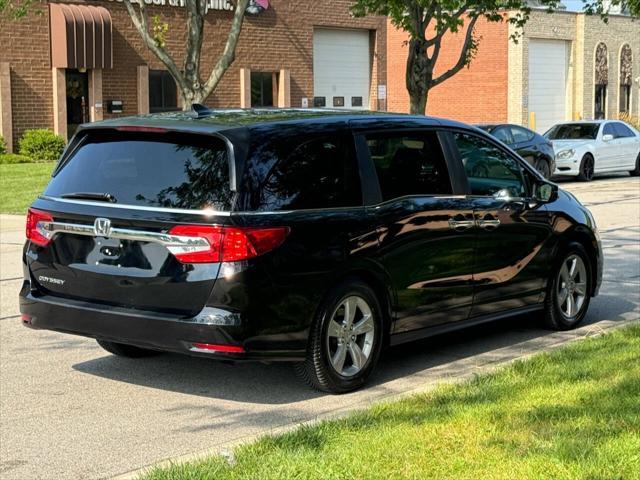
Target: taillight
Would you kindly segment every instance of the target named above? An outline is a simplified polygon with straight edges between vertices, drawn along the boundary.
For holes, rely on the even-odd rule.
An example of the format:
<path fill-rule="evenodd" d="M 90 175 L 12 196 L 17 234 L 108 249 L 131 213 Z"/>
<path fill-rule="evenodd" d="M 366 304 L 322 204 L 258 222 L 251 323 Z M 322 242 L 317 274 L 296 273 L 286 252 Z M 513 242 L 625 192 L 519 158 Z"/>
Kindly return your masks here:
<path fill-rule="evenodd" d="M 53 222 L 53 218 L 50 214 L 34 209 L 29 208 L 28 212 L 26 226 L 26 235 L 27 239 L 36 244 L 42 246 L 47 246 L 51 241 L 53 234 L 48 230 L 44 228 L 43 224 L 47 222 Z"/>
<path fill-rule="evenodd" d="M 244 228 L 220 226 L 188 225 L 181 225 L 172 228 L 168 234 L 183 237 L 192 237 L 206 240 L 208 245 L 196 244 L 187 246 L 183 245 L 167 247 L 181 263 L 208 263 L 231 262 L 246 260 L 267 253 L 282 244 L 289 232 L 289 227 L 259 228 Z"/>

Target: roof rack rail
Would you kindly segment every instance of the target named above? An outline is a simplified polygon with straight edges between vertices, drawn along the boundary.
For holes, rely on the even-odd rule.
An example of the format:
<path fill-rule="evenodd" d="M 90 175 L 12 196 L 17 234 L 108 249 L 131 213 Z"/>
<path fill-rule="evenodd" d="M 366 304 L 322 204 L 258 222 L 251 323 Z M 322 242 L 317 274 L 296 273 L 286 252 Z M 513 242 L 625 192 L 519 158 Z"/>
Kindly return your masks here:
<path fill-rule="evenodd" d="M 214 114 L 213 110 L 212 110 L 205 106 L 201 104 L 197 103 L 193 103 L 191 107 L 191 108 L 194 113 L 196 118 L 203 118 L 211 116 Z"/>

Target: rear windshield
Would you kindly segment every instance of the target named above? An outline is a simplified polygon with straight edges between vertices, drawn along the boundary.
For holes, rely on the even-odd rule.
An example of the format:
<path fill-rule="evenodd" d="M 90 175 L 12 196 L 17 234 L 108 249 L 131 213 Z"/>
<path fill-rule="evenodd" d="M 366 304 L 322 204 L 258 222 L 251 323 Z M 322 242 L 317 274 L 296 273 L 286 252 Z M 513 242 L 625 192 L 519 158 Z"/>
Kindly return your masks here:
<path fill-rule="evenodd" d="M 228 156 L 225 144 L 221 139 L 209 136 L 167 133 L 111 132 L 90 132 L 78 149 L 53 178 L 45 191 L 46 196 L 90 199 L 104 195 L 117 204 L 169 208 L 230 210 L 232 201 L 232 192 L 230 186 Z"/>
<path fill-rule="evenodd" d="M 587 140 L 596 138 L 598 133 L 599 124 L 593 124 L 578 123 L 574 124 L 562 124 L 554 126 L 543 135 L 550 140 L 572 140 L 585 139 Z"/>

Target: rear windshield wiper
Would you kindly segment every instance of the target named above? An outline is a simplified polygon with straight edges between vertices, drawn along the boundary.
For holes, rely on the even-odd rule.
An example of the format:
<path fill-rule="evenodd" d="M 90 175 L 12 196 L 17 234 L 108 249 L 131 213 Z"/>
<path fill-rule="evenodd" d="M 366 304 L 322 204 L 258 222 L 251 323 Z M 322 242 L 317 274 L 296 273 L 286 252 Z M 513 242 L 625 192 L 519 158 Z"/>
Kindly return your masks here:
<path fill-rule="evenodd" d="M 109 193 L 104 193 L 82 192 L 75 192 L 73 193 L 68 193 L 60 195 L 62 198 L 75 199 L 80 199 L 93 200 L 113 203 L 117 203 L 117 199 Z"/>

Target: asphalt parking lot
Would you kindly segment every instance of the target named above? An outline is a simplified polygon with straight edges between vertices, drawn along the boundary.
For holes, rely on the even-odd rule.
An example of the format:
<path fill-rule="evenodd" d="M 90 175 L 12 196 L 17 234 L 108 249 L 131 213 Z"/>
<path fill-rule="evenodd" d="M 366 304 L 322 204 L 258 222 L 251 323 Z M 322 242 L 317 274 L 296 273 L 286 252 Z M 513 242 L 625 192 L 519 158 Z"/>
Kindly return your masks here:
<path fill-rule="evenodd" d="M 605 250 L 605 274 L 600 296 L 593 301 L 584 326 L 573 332 L 554 333 L 538 328 L 535 318 L 521 317 L 434 338 L 387 352 L 370 387 L 348 395 L 332 396 L 314 392 L 299 383 L 288 365 L 230 365 L 175 355 L 129 361 L 109 355 L 89 339 L 26 329 L 19 322 L 17 293 L 22 280 L 21 252 L 24 234 L 24 218 L 0 216 L 0 476 L 4 479 L 58 479 L 109 478 L 167 459 L 223 447 L 302 422 L 342 413 L 390 396 L 426 389 L 441 381 L 465 377 L 497 365 L 596 332 L 640 320 L 640 179 L 623 176 L 598 179 L 592 183 L 561 183 L 594 212 Z"/>

